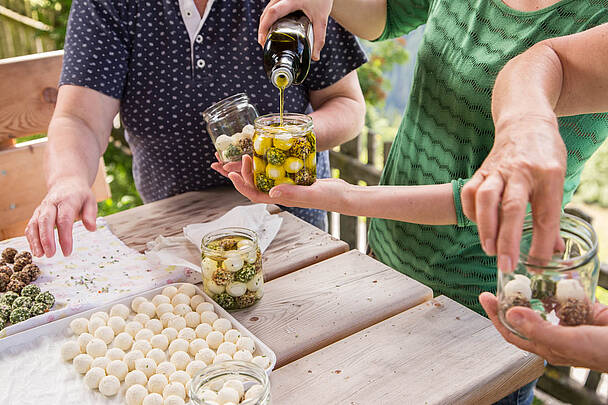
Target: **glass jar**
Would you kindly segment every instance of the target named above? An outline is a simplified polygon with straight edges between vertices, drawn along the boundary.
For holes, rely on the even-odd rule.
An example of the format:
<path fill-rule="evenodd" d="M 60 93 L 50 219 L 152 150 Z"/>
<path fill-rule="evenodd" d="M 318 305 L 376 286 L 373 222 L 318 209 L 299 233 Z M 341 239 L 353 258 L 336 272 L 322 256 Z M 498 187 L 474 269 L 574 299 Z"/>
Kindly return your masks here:
<path fill-rule="evenodd" d="M 312 185 L 316 179 L 316 140 L 313 130 L 312 118 L 302 114 L 289 113 L 283 115 L 283 125 L 280 124 L 280 114 L 271 114 L 259 117 L 255 121 L 255 132 L 253 138 L 253 146 L 254 150 L 253 159 L 254 179 L 256 187 L 263 192 L 267 192 L 276 185 L 285 183 L 303 185 Z"/>
<path fill-rule="evenodd" d="M 252 363 L 240 361 L 226 361 L 219 364 L 206 367 L 194 376 L 191 383 L 189 395 L 193 405 L 202 405 L 232 402 L 236 404 L 251 405 L 270 405 L 270 382 L 267 374 L 262 368 Z M 238 400 L 234 401 L 236 399 L 235 390 L 238 394 Z M 224 389 L 231 388 L 231 390 Z"/>
<path fill-rule="evenodd" d="M 258 243 L 258 237 L 255 232 L 244 228 L 233 227 L 225 228 L 209 233 L 203 237 L 201 246 L 202 256 L 202 275 L 204 292 L 217 303 L 225 309 L 230 310 L 250 307 L 262 298 L 264 285 L 261 254 Z"/>
<path fill-rule="evenodd" d="M 599 261 L 597 255 L 597 236 L 592 226 L 580 218 L 567 214 L 563 214 L 560 223 L 560 235 L 565 245 L 564 251 L 555 253 L 551 259 L 542 261 L 528 255 L 532 240 L 532 220 L 530 216 L 525 219 L 520 247 L 520 259 L 514 273 L 504 273 L 498 271 L 497 295 L 499 304 L 498 313 L 503 324 L 511 331 L 521 336 L 506 320 L 506 311 L 513 306 L 528 307 L 539 313 L 542 318 L 554 324 L 573 326 L 592 322 L 593 308 L 599 273 Z"/>
<path fill-rule="evenodd" d="M 207 125 L 207 131 L 211 138 L 216 148 L 220 159 L 223 163 L 240 160 L 243 154 L 252 154 L 252 138 L 254 131 L 253 123 L 258 116 L 255 106 L 250 103 L 247 94 L 240 93 L 224 99 L 212 105 L 202 113 Z"/>

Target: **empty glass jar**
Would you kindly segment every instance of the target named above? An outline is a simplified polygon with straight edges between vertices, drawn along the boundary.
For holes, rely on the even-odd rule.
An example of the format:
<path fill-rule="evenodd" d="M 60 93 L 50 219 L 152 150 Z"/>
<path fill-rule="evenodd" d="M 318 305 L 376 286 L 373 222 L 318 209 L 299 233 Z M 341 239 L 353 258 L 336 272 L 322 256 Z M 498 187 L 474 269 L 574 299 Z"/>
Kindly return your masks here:
<path fill-rule="evenodd" d="M 551 259 L 542 261 L 528 255 L 532 240 L 532 221 L 530 215 L 525 220 L 520 248 L 520 260 L 513 274 L 498 272 L 497 296 L 499 301 L 498 313 L 502 323 L 510 330 L 520 336 L 522 335 L 506 321 L 506 311 L 515 306 L 528 307 L 539 313 L 542 318 L 555 324 L 573 326 L 591 322 L 599 273 L 599 261 L 597 255 L 597 236 L 591 225 L 579 218 L 568 214 L 563 214 L 560 223 L 560 233 L 565 245 L 564 251 L 555 253 Z"/>

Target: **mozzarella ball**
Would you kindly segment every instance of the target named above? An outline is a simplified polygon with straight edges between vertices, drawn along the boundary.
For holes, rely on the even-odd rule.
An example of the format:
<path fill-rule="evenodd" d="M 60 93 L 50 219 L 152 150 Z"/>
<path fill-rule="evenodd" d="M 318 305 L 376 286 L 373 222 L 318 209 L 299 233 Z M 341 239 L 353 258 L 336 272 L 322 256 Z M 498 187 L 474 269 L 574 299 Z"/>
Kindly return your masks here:
<path fill-rule="evenodd" d="M 142 372 L 138 370 L 132 370 L 127 374 L 125 378 L 125 382 L 127 387 L 130 387 L 137 384 L 144 386 L 146 385 L 148 380 L 145 374 Z"/>
<path fill-rule="evenodd" d="M 216 392 L 210 389 L 205 389 L 201 394 L 201 399 L 202 399 L 208 403 L 211 401 L 213 401 L 217 403 L 216 401 L 217 401 L 218 396 Z"/>
<path fill-rule="evenodd" d="M 171 299 L 177 294 L 177 288 L 174 286 L 166 286 L 162 291 L 162 295 L 164 295 Z"/>
<path fill-rule="evenodd" d="M 255 400 L 260 398 L 264 391 L 264 387 L 259 384 L 257 384 L 250 387 L 245 394 L 245 400 Z"/>
<path fill-rule="evenodd" d="M 95 338 L 101 339 L 106 345 L 110 344 L 113 340 L 115 335 L 114 336 L 114 332 L 112 328 L 108 326 L 101 326 L 96 330 L 94 334 Z"/>
<path fill-rule="evenodd" d="M 160 394 L 156 393 L 152 393 L 147 395 L 144 399 L 142 403 L 142 405 L 163 405 L 164 401 L 163 398 Z"/>
<path fill-rule="evenodd" d="M 574 279 L 566 279 L 560 280 L 557 284 L 556 293 L 555 295 L 557 300 L 562 303 L 565 302 L 570 298 L 578 300 L 586 300 L 586 295 L 583 287 L 579 281 Z"/>
<path fill-rule="evenodd" d="M 181 285 L 178 289 L 178 293 L 182 293 L 186 295 L 190 298 L 192 298 L 196 293 L 196 287 L 192 284 L 186 283 Z"/>
<path fill-rule="evenodd" d="M 245 294 L 247 290 L 247 287 L 245 283 L 239 282 L 233 282 L 229 284 L 228 284 L 226 288 L 226 292 L 232 296 L 235 297 L 239 297 Z"/>
<path fill-rule="evenodd" d="M 193 311 L 196 311 L 197 306 L 204 302 L 204 297 L 200 295 L 194 295 L 192 298 L 191 296 L 190 305 Z"/>
<path fill-rule="evenodd" d="M 131 385 L 127 390 L 125 396 L 125 400 L 128 405 L 142 405 L 145 398 L 148 394 L 147 390 L 142 384 L 136 383 L 138 384 Z"/>
<path fill-rule="evenodd" d="M 200 360 L 204 362 L 204 363 L 208 365 L 212 364 L 216 356 L 216 353 L 212 350 L 208 348 L 206 348 L 198 351 L 195 357 L 196 360 Z"/>
<path fill-rule="evenodd" d="M 215 143 L 216 148 L 220 151 L 225 151 L 231 144 L 232 146 L 232 137 L 224 134 L 222 134 L 216 138 Z"/>
<path fill-rule="evenodd" d="M 232 379 L 225 382 L 223 387 L 225 388 L 228 387 L 233 389 L 237 391 L 239 395 L 239 400 L 244 394 L 244 387 L 243 383 L 239 380 L 235 379 Z"/>
<path fill-rule="evenodd" d="M 200 323 L 200 315 L 196 312 L 190 312 L 186 314 L 185 313 L 184 317 L 185 318 L 187 327 L 192 328 L 196 328 Z"/>
<path fill-rule="evenodd" d="M 171 382 L 164 388 L 163 393 L 163 397 L 166 398 L 170 396 L 177 396 L 185 400 L 186 394 L 184 385 L 181 384 L 176 382 Z"/>
<path fill-rule="evenodd" d="M 168 339 L 165 335 L 159 334 L 154 336 L 153 336 L 150 341 L 151 344 L 153 348 L 163 350 L 163 351 L 167 350 L 169 343 Z"/>
<path fill-rule="evenodd" d="M 186 327 L 179 331 L 178 336 L 178 338 L 183 339 L 189 342 L 189 343 L 195 339 L 197 338 L 196 333 L 192 328 Z"/>
<path fill-rule="evenodd" d="M 125 332 L 130 334 L 134 338 L 138 332 L 143 329 L 144 326 L 139 322 L 135 321 L 131 321 L 126 323 L 125 328 Z"/>
<path fill-rule="evenodd" d="M 104 319 L 100 317 L 94 317 L 96 318 L 91 318 L 88 323 L 88 330 L 90 334 L 94 335 L 95 332 L 98 328 L 106 325 L 106 323 Z"/>
<path fill-rule="evenodd" d="M 214 359 L 213 362 L 214 366 L 216 364 L 219 364 L 223 362 L 233 360 L 231 356 L 225 353 L 221 353 L 223 354 L 217 354 Z"/>
<path fill-rule="evenodd" d="M 124 331 L 126 323 L 124 319 L 118 316 L 114 316 L 109 318 L 108 323 L 108 327 L 109 327 L 113 330 L 115 335 L 117 335 L 122 332 Z"/>
<path fill-rule="evenodd" d="M 185 371 L 191 376 L 189 377 L 194 377 L 196 373 L 197 373 L 202 370 L 207 366 L 203 361 L 199 360 L 194 360 L 188 364 Z"/>
<path fill-rule="evenodd" d="M 164 328 L 168 327 L 169 321 L 174 318 L 178 316 L 173 313 L 173 312 L 166 312 L 159 317 L 159 321 L 160 319 L 162 323 Z M 173 306 L 172 305 L 172 309 L 171 311 L 173 310 Z"/>
<path fill-rule="evenodd" d="M 98 367 L 92 367 L 85 375 L 83 380 L 84 380 L 85 385 L 91 389 L 97 389 L 102 378 L 106 376 L 105 369 Z"/>
<path fill-rule="evenodd" d="M 189 353 L 193 356 L 195 356 L 199 351 L 203 349 L 208 348 L 208 345 L 205 340 L 200 338 L 197 338 L 191 341 L 190 340 L 189 349 Z"/>
<path fill-rule="evenodd" d="M 255 351 L 255 345 L 254 341 L 251 337 L 247 336 L 241 336 L 237 341 L 237 349 L 240 350 L 247 350 L 254 354 Z"/>
<path fill-rule="evenodd" d="M 155 334 L 160 334 L 163 329 L 163 325 L 161 321 L 157 319 L 150 319 L 146 324 L 146 329 L 152 330 L 151 331 Z"/>
<path fill-rule="evenodd" d="M 101 368 L 104 370 L 104 374 L 105 376 L 105 371 L 107 367 L 111 360 L 106 357 L 97 357 L 96 359 L 95 357 L 91 365 L 91 368 Z"/>
<path fill-rule="evenodd" d="M 224 341 L 229 342 L 236 344 L 238 339 L 242 336 L 241 332 L 235 329 L 231 329 L 224 332 Z"/>
<path fill-rule="evenodd" d="M 504 288 L 504 293 L 506 297 L 510 297 L 514 298 L 515 297 L 520 296 L 526 299 L 526 300 L 530 300 L 532 296 L 532 293 L 530 285 L 524 281 L 520 279 L 513 279 L 506 284 Z"/>
<path fill-rule="evenodd" d="M 154 296 L 152 300 L 152 303 L 157 307 L 162 304 L 166 304 L 171 302 L 171 300 L 168 296 L 160 294 L 155 296 Z"/>
<path fill-rule="evenodd" d="M 225 287 L 223 285 L 219 285 L 212 280 L 207 280 L 206 283 L 206 288 L 213 294 L 220 294 L 224 292 L 225 291 Z"/>
<path fill-rule="evenodd" d="M 265 370 L 269 367 L 270 367 L 270 359 L 266 356 L 255 356 L 252 360 L 252 362 Z"/>
<path fill-rule="evenodd" d="M 137 342 L 136 340 L 132 346 L 132 350 L 140 351 L 141 352 L 145 355 L 151 350 L 152 350 L 152 346 L 150 342 L 146 340 L 138 340 Z"/>
<path fill-rule="evenodd" d="M 162 374 L 153 374 L 148 381 L 147 387 L 149 392 L 161 394 L 168 383 L 168 379 Z"/>
<path fill-rule="evenodd" d="M 132 336 L 128 333 L 127 332 L 123 332 L 118 334 L 114 340 L 114 346 L 121 349 L 125 351 L 130 349 L 132 345 L 134 340 Z"/>
<path fill-rule="evenodd" d="M 248 250 L 254 246 L 254 244 L 252 240 L 246 239 L 241 239 L 237 244 L 237 248 L 240 250 Z"/>
<path fill-rule="evenodd" d="M 228 319 L 224 318 L 220 318 L 215 321 L 214 321 L 212 325 L 214 330 L 219 331 L 223 334 L 230 330 L 232 326 L 231 322 Z"/>
<path fill-rule="evenodd" d="M 149 351 L 146 355 L 147 358 L 150 358 L 154 360 L 157 365 L 165 361 L 166 360 L 166 356 L 164 351 L 160 349 L 156 348 Z"/>
<path fill-rule="evenodd" d="M 129 309 L 126 305 L 122 304 L 117 304 L 113 306 L 112 307 L 110 311 L 110 316 L 116 316 L 121 318 L 125 321 L 127 319 L 130 313 Z"/>
<path fill-rule="evenodd" d="M 178 351 L 182 351 L 187 352 L 189 348 L 189 342 L 184 339 L 179 338 L 174 340 L 170 343 L 168 350 L 169 354 L 172 355 L 176 352 Z"/>
<path fill-rule="evenodd" d="M 188 326 L 187 325 L 186 319 L 180 316 L 175 316 L 175 317 L 169 320 L 168 323 L 168 327 L 174 328 L 178 331 Z"/>
<path fill-rule="evenodd" d="M 515 276 L 514 274 L 514 279 L 521 281 L 519 282 L 524 282 L 529 285 L 531 285 L 531 279 L 530 279 L 524 275 L 520 274 L 516 274 Z"/>
<path fill-rule="evenodd" d="M 160 319 L 162 315 L 167 313 L 171 313 L 175 310 L 174 309 L 173 305 L 170 303 L 160 303 L 156 308 L 156 313 L 159 318 Z"/>
<path fill-rule="evenodd" d="M 77 342 L 80 348 L 80 352 L 82 353 L 86 353 L 86 346 L 94 337 L 90 333 L 84 332 L 86 333 L 83 333 L 78 337 Z"/>
<path fill-rule="evenodd" d="M 135 362 L 135 369 L 140 371 L 144 373 L 148 379 L 149 377 L 155 373 L 156 367 L 156 363 L 151 359 L 147 358 L 143 358 L 141 359 L 137 359 Z"/>
<path fill-rule="evenodd" d="M 176 339 L 178 335 L 178 331 L 174 328 L 170 327 L 166 327 L 161 333 L 163 335 L 167 337 L 169 342 L 171 342 Z"/>
<path fill-rule="evenodd" d="M 207 323 L 211 325 L 220 317 L 214 312 L 208 311 L 206 311 L 201 314 L 201 323 Z"/>
<path fill-rule="evenodd" d="M 226 258 L 223 262 L 223 267 L 227 270 L 231 272 L 235 272 L 239 270 L 243 267 L 244 263 L 243 259 L 240 253 L 235 252 L 231 252 L 226 254 Z"/>
<path fill-rule="evenodd" d="M 214 309 L 213 304 L 212 304 L 208 302 L 203 302 L 198 305 L 197 304 L 196 311 L 197 313 L 201 314 L 204 312 L 214 312 Z"/>
<path fill-rule="evenodd" d="M 127 364 L 128 368 L 130 371 L 135 370 L 136 367 L 135 364 L 137 360 L 145 358 L 145 356 L 143 352 L 135 349 L 125 354 L 123 361 Z"/>
<path fill-rule="evenodd" d="M 94 338 L 87 344 L 86 349 L 87 354 L 91 355 L 94 358 L 101 357 L 105 356 L 107 350 L 107 346 L 104 341 L 98 338 Z"/>
<path fill-rule="evenodd" d="M 246 283 L 247 289 L 254 292 L 258 291 L 263 284 L 263 275 L 260 273 L 258 273 L 250 280 Z"/>
<path fill-rule="evenodd" d="M 90 368 L 93 361 L 93 359 L 90 355 L 86 354 L 79 354 L 74 358 L 73 363 L 74 367 L 77 372 L 81 374 L 84 374 L 88 372 Z"/>
<path fill-rule="evenodd" d="M 221 343 L 217 350 L 217 354 L 227 353 L 231 358 L 235 353 L 236 351 L 236 346 L 234 343 L 228 342 L 224 342 L 222 343 Z"/>
<path fill-rule="evenodd" d="M 251 362 L 253 358 L 253 357 L 252 353 L 246 350 L 239 350 L 233 355 L 233 359 L 235 360 L 247 362 Z"/>
<path fill-rule="evenodd" d="M 186 304 L 176 304 L 178 305 L 174 306 L 174 314 L 181 316 L 185 316 L 187 313 L 192 312 L 190 305 Z"/>
<path fill-rule="evenodd" d="M 240 402 L 240 398 L 239 394 L 235 389 L 228 387 L 223 387 L 218 393 L 218 402 L 221 404 L 226 404 L 227 402 L 238 403 Z"/>
<path fill-rule="evenodd" d="M 178 383 L 185 387 L 187 383 L 191 379 L 190 375 L 186 372 L 182 370 L 177 370 L 170 376 L 169 381 L 173 383 Z"/>
<path fill-rule="evenodd" d="M 88 331 L 88 319 L 84 318 L 76 318 L 70 322 L 70 327 L 74 334 L 78 336 Z"/>
<path fill-rule="evenodd" d="M 178 292 L 171 300 L 172 306 L 176 306 L 180 304 L 186 304 L 189 306 L 190 301 L 190 297 L 184 293 L 180 293 Z"/>
<path fill-rule="evenodd" d="M 185 370 L 191 359 L 187 352 L 183 351 L 176 351 L 176 352 L 172 354 L 170 360 L 175 366 L 177 370 Z"/>
<path fill-rule="evenodd" d="M 217 331 L 213 331 L 208 334 L 206 338 L 206 342 L 210 348 L 215 350 L 219 347 L 222 342 L 223 344 L 223 336 L 222 332 Z"/>
<path fill-rule="evenodd" d="M 147 302 L 143 302 L 139 305 L 138 310 L 137 309 L 138 314 L 143 314 L 142 313 L 147 315 L 151 318 L 155 316 L 156 314 L 156 307 L 153 303 L 146 301 Z"/>
<path fill-rule="evenodd" d="M 112 375 L 104 376 L 99 383 L 99 387 L 98 388 L 100 393 L 105 396 L 112 396 L 117 394 L 120 388 L 120 382 L 117 377 Z"/>
<path fill-rule="evenodd" d="M 123 381 L 129 371 L 127 365 L 124 361 L 120 360 L 112 360 L 108 365 L 106 369 L 107 375 L 111 375 L 116 377 L 119 381 Z"/>
<path fill-rule="evenodd" d="M 154 336 L 154 332 L 152 330 L 145 328 L 141 330 L 136 334 L 135 339 L 136 341 L 143 340 L 150 341 L 153 336 Z"/>
<path fill-rule="evenodd" d="M 148 300 L 144 297 L 138 297 L 134 299 L 133 300 L 131 303 L 131 309 L 135 312 L 137 313 L 140 304 L 147 301 Z"/>
<path fill-rule="evenodd" d="M 167 397 L 164 402 L 164 405 L 183 405 L 185 404 L 184 399 L 183 399 L 180 397 L 175 395 L 171 395 Z"/>
<path fill-rule="evenodd" d="M 110 360 L 123 360 L 125 355 L 125 352 L 121 349 L 117 347 L 113 347 L 115 348 L 108 349 L 105 356 Z"/>
<path fill-rule="evenodd" d="M 262 298 L 264 294 L 264 290 L 263 288 L 259 288 L 255 293 L 256 293 L 255 296 L 257 300 L 258 298 L 258 300 Z"/>
<path fill-rule="evenodd" d="M 146 322 L 151 319 L 151 316 L 148 315 L 144 313 L 138 313 L 138 314 L 134 316 L 134 320 L 138 322 L 143 326 L 145 326 Z M 152 305 L 154 304 L 149 303 Z"/>
<path fill-rule="evenodd" d="M 202 274 L 204 279 L 211 279 L 213 276 L 218 267 L 218 262 L 208 257 L 205 257 L 202 261 Z"/>
<path fill-rule="evenodd" d="M 169 378 L 176 370 L 175 365 L 169 361 L 165 361 L 157 365 L 156 372 L 158 374 L 162 374 L 166 377 Z"/>
<path fill-rule="evenodd" d="M 91 315 L 91 319 L 98 317 L 102 319 L 106 324 L 109 318 L 109 314 L 103 311 L 99 311 L 97 312 L 96 312 Z"/>

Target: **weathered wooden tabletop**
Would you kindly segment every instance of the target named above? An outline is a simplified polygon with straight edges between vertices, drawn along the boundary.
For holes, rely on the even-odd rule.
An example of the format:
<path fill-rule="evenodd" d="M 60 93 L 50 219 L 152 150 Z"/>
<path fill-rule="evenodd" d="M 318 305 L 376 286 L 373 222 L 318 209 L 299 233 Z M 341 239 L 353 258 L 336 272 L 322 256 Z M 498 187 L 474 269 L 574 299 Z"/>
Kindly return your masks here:
<path fill-rule="evenodd" d="M 277 365 L 271 377 L 273 404 L 391 404 L 450 404 L 463 403 L 490 404 L 542 374 L 543 362 L 538 357 L 526 353 L 505 342 L 487 319 L 443 296 L 433 299 L 429 288 L 356 251 L 348 251 L 348 245 L 309 225 L 290 214 L 270 206 L 270 212 L 283 217 L 281 229 L 264 255 L 264 269 L 267 280 L 264 298 L 252 308 L 234 312 L 234 316 L 270 347 L 277 354 Z M 224 188 L 211 191 L 188 193 L 105 217 L 112 231 L 132 248 L 143 251 L 146 242 L 160 235 L 177 235 L 186 224 L 213 220 L 235 206 L 249 203 L 232 189 Z"/>

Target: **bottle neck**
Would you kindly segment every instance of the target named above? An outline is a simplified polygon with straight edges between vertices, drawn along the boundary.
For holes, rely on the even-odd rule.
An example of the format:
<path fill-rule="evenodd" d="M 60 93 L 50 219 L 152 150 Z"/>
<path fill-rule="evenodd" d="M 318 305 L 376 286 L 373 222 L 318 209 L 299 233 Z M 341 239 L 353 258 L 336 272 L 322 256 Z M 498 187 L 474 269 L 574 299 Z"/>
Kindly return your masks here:
<path fill-rule="evenodd" d="M 294 80 L 294 73 L 297 69 L 297 61 L 290 53 L 283 52 L 278 59 L 273 68 L 271 74 L 271 81 L 274 86 L 280 89 L 282 88 L 284 89 L 292 85 Z"/>

